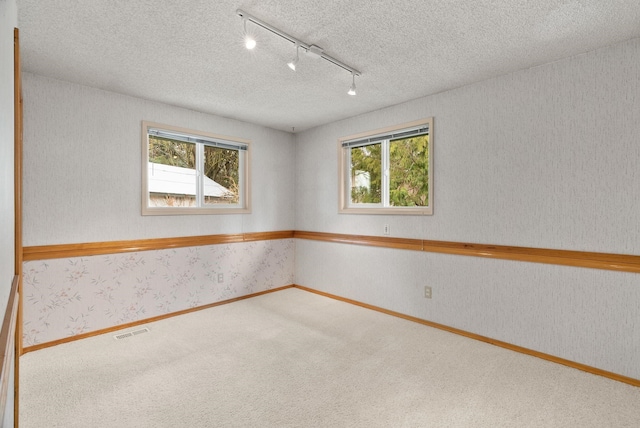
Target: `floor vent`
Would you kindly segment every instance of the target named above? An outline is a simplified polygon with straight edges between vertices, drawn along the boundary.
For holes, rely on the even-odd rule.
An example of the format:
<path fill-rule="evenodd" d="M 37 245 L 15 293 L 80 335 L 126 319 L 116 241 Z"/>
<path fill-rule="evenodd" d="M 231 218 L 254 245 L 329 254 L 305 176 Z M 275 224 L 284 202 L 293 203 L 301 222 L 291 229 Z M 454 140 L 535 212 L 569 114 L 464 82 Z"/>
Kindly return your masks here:
<path fill-rule="evenodd" d="M 150 331 L 147 327 L 142 329 L 133 331 L 120 334 L 114 336 L 114 339 L 119 340 L 139 335 L 140 334 L 147 333 Z"/>

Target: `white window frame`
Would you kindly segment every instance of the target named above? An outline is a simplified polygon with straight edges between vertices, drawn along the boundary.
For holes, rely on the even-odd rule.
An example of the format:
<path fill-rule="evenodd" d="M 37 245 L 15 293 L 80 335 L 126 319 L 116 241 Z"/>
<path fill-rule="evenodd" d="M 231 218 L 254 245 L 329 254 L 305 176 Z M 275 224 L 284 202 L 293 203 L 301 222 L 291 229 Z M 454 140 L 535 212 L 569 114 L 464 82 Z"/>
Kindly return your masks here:
<path fill-rule="evenodd" d="M 142 215 L 178 215 L 221 214 L 239 214 L 251 212 L 250 200 L 250 175 L 251 141 L 239 138 L 198 131 L 162 124 L 146 121 L 142 121 L 142 130 Z M 148 175 L 149 155 L 149 132 L 160 131 L 161 135 L 166 137 L 177 136 L 196 144 L 196 164 L 197 184 L 196 196 L 197 206 L 181 207 L 161 207 L 149 205 L 149 179 Z M 204 145 L 237 148 L 239 153 L 239 198 L 237 204 L 220 204 L 204 206 L 203 202 L 204 174 L 202 174 L 200 164 L 204 162 Z"/>
<path fill-rule="evenodd" d="M 339 213 L 346 214 L 374 214 L 397 215 L 433 215 L 433 118 L 424 119 L 344 137 L 338 139 L 339 175 Z M 388 176 L 389 172 L 389 158 L 383 153 L 388 153 L 389 139 L 396 138 L 406 132 L 410 132 L 422 128 L 427 128 L 429 137 L 428 142 L 429 159 L 428 164 L 428 205 L 416 207 L 400 207 L 388 205 L 389 195 L 389 181 Z M 351 202 L 351 170 L 350 148 L 365 145 L 367 141 L 374 143 L 381 142 L 383 151 L 382 162 L 382 204 L 356 203 Z"/>

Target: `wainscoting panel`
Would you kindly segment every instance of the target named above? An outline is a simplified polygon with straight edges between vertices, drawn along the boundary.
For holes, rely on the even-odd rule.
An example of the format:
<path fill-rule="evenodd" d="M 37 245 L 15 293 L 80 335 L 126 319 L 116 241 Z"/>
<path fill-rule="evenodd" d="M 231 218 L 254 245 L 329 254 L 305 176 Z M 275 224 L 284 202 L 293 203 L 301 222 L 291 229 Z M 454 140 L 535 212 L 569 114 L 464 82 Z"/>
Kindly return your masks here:
<path fill-rule="evenodd" d="M 238 297 L 291 284 L 294 278 L 294 239 L 281 239 L 247 242 L 243 242 L 81 257 L 25 261 L 23 274 L 24 310 L 23 346 L 32 346 L 98 330 Z"/>

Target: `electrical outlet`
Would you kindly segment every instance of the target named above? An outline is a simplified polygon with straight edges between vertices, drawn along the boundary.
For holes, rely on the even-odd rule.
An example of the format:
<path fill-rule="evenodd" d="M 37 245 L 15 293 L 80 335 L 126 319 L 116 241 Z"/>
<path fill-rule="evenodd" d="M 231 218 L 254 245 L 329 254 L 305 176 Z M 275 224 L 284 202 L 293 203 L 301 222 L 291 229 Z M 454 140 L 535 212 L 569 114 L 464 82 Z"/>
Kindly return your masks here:
<path fill-rule="evenodd" d="M 384 235 L 389 235 L 390 233 L 390 228 L 388 224 L 384 224 L 384 226 L 383 231 Z"/>
<path fill-rule="evenodd" d="M 425 286 L 424 289 L 424 297 L 428 299 L 431 299 L 432 297 L 432 288 L 429 286 Z"/>
<path fill-rule="evenodd" d="M 224 277 L 223 273 L 219 273 L 218 276 L 218 283 L 223 283 L 224 281 Z"/>

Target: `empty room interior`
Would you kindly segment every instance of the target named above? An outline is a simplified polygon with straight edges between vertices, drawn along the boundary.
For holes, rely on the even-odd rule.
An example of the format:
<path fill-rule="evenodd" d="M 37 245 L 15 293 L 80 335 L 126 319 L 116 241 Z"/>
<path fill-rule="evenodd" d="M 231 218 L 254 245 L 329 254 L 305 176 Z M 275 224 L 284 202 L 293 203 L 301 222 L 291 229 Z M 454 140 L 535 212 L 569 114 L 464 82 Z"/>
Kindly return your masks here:
<path fill-rule="evenodd" d="M 149 2 L 0 0 L 0 184 L 0 306 L 5 310 L 0 340 L 2 351 L 1 427 L 222 426 L 640 426 L 640 6 L 636 0 L 443 1 L 360 1 L 319 3 L 307 0 Z"/>

